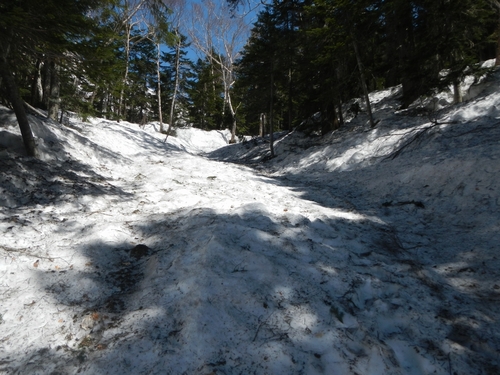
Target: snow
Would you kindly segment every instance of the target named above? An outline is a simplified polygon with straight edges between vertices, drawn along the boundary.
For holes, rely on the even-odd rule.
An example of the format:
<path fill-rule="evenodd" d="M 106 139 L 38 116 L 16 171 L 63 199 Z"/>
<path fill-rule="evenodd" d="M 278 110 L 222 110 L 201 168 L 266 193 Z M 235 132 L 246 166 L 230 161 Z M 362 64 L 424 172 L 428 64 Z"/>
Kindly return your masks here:
<path fill-rule="evenodd" d="M 9 109 L 0 106 L 0 373 L 11 374 L 250 374 L 500 374 L 499 184 L 500 174 L 500 71 L 469 89 L 470 101 L 459 105 L 444 104 L 450 93 L 439 93 L 442 108 L 430 113 L 424 100 L 403 111 L 397 107 L 398 87 L 371 94 L 378 125 L 371 130 L 363 112 L 340 129 L 324 137 L 306 137 L 298 132 L 276 134 L 276 158 L 269 159 L 268 140 L 259 138 L 228 146 L 228 131 L 207 132 L 192 128 L 179 129 L 166 141 L 155 123 L 144 126 L 98 119 L 82 122 L 73 117 L 68 127 L 30 117 L 42 160 L 25 157 L 15 118 Z"/>

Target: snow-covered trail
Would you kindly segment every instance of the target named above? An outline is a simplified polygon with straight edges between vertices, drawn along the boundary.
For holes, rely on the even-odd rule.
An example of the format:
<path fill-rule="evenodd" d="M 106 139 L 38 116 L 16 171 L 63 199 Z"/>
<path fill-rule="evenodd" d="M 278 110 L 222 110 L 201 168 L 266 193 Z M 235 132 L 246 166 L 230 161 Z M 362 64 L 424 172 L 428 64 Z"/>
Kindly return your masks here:
<path fill-rule="evenodd" d="M 484 298 L 489 298 L 492 306 L 498 306 L 498 292 L 481 297 L 467 289 L 451 286 L 441 263 L 437 271 L 424 252 L 430 239 L 420 239 L 418 250 L 410 249 L 415 233 L 401 233 L 401 229 L 429 219 L 414 203 L 398 208 L 398 214 L 383 215 L 392 205 L 381 206 L 390 190 L 381 190 L 376 204 L 368 202 L 362 188 L 372 193 L 384 183 L 391 184 L 390 174 L 374 167 L 364 175 L 330 174 L 266 175 L 244 166 L 209 159 L 193 152 L 208 151 L 208 145 L 196 150 L 173 139 L 167 146 L 156 135 L 125 123 L 102 122 L 93 125 L 77 124 L 78 131 L 51 129 L 73 158 L 52 165 L 20 159 L 1 159 L 3 195 L 0 222 L 0 296 L 0 374 L 109 374 L 249 374 L 496 374 L 499 349 L 498 310 L 485 308 Z M 468 270 L 453 259 L 451 277 L 476 283 L 477 266 Z M 400 191 L 387 196 L 403 201 L 417 198 Z M 411 167 L 403 157 L 398 172 Z M 382 177 L 373 181 L 366 176 Z"/>
<path fill-rule="evenodd" d="M 6 256 L 2 278 L 6 294 L 2 329 L 7 329 L 3 340 L 6 356 L 3 360 L 5 371 L 24 373 L 83 370 L 89 373 L 126 371 L 130 373 L 201 372 L 217 365 L 243 372 L 258 370 L 283 373 L 321 365 L 322 342 L 332 335 L 330 325 L 335 318 L 330 311 L 333 295 L 328 298 L 328 281 L 335 272 L 332 261 L 345 262 L 346 255 L 334 250 L 343 242 L 336 231 L 329 233 L 332 218 L 337 216 L 340 223 L 364 219 L 346 211 L 329 209 L 301 199 L 298 195 L 247 168 L 213 161 L 173 149 L 165 151 L 163 144 L 149 150 L 132 145 L 127 127 L 123 132 L 118 125 L 107 125 L 108 130 L 86 135 L 88 144 L 101 146 L 91 148 L 101 154 L 86 190 L 83 175 L 89 175 L 90 168 L 81 172 L 81 182 L 75 177 L 62 189 L 56 182 L 70 178 L 64 174 L 51 181 L 44 180 L 45 169 L 31 170 L 29 186 L 39 182 L 26 202 L 17 191 L 13 191 L 3 218 L 8 227 L 1 248 Z M 149 249 L 139 255 L 129 252 L 136 244 L 145 244 Z M 69 161 L 64 168 L 65 174 L 84 168 Z M 24 277 L 22 290 L 11 289 L 8 284 L 18 282 L 19 273 Z M 116 147 L 104 147 L 110 135 Z M 91 161 L 94 156 L 89 150 L 81 149 Z M 315 306 L 319 294 L 327 301 Z M 103 150 L 113 158 L 102 158 Z M 21 168 L 13 162 L 8 167 Z"/>

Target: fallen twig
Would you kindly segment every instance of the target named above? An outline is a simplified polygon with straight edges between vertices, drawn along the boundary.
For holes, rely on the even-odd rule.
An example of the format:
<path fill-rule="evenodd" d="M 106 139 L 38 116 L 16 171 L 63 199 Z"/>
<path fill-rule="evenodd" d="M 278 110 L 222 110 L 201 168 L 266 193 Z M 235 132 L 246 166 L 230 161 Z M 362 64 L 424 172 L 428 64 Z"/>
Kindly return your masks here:
<path fill-rule="evenodd" d="M 260 318 L 263 316 L 260 316 L 259 319 L 260 322 L 258 326 L 255 334 L 253 338 L 252 342 L 256 342 L 255 341 L 258 335 L 260 329 L 262 325 L 266 323 L 267 319 L 264 321 L 260 321 Z"/>
<path fill-rule="evenodd" d="M 262 314 L 259 318 L 259 324 L 257 328 L 256 332 L 252 341 L 252 342 L 256 342 L 255 341 L 258 335 L 260 328 L 265 324 L 266 324 L 269 319 L 273 314 L 274 312 L 270 314 L 265 320 L 261 320 L 262 316 Z"/>
<path fill-rule="evenodd" d="M 384 160 L 389 159 L 393 160 L 394 159 L 398 156 L 409 146 L 413 143 L 415 142 L 421 137 L 429 130 L 434 128 L 434 127 L 442 125 L 442 123 L 433 123 L 435 124 L 426 127 L 417 132 L 413 137 L 398 149 L 394 152 L 384 158 Z"/>
<path fill-rule="evenodd" d="M 36 115 L 40 116 L 45 119 L 47 118 L 47 115 L 42 112 L 39 110 L 35 108 L 26 102 L 24 102 L 25 107 L 27 108 L 29 112 L 31 112 Z"/>
<path fill-rule="evenodd" d="M 62 260 L 68 264 L 70 264 L 70 262 L 69 262 L 63 258 L 59 257 L 51 257 L 41 256 L 36 254 L 32 254 L 27 251 L 29 250 L 25 248 L 21 249 L 16 249 L 3 246 L 0 246 L 0 250 L 1 249 L 7 252 L 13 252 L 20 253 L 27 256 L 34 257 L 32 258 L 46 259 L 52 262 L 57 259 L 58 259 Z"/>
<path fill-rule="evenodd" d="M 421 201 L 417 201 L 411 200 L 413 201 L 408 201 L 394 202 L 390 201 L 382 203 L 382 206 L 386 207 L 395 206 L 409 205 L 412 204 L 416 207 L 421 208 L 425 208 L 425 206 Z"/>

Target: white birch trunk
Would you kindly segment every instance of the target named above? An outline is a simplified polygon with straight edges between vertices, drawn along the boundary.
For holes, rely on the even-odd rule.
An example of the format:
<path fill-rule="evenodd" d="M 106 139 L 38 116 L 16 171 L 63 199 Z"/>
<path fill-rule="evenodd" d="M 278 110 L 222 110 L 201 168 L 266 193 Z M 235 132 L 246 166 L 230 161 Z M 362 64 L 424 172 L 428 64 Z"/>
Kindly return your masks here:
<path fill-rule="evenodd" d="M 164 133 L 163 120 L 162 115 L 162 111 L 161 90 L 161 82 L 160 77 L 161 79 L 160 70 L 160 45 L 161 44 L 157 43 L 157 88 L 158 108 L 159 115 L 160 131 L 162 133 Z"/>
<path fill-rule="evenodd" d="M 175 76 L 174 91 L 172 97 L 170 112 L 168 129 L 167 132 L 167 138 L 169 134 L 174 120 L 174 114 L 177 94 L 179 86 L 180 76 L 180 57 L 181 39 L 179 35 L 177 29 L 175 33 L 177 38 L 176 48 L 175 67 Z"/>
<path fill-rule="evenodd" d="M 124 90 L 127 84 L 129 68 L 130 48 L 130 43 L 131 25 L 127 23 L 126 28 L 126 32 L 125 51 L 126 55 L 125 60 L 125 71 L 121 89 L 120 90 L 120 96 L 118 108 L 118 117 L 121 117 L 123 113 Z"/>

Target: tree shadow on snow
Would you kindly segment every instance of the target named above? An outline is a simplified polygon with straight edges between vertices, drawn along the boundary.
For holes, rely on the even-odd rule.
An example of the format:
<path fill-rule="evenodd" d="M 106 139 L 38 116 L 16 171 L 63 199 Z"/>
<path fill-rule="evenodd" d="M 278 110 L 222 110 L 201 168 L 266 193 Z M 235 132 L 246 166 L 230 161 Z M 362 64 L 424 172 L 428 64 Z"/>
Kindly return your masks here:
<path fill-rule="evenodd" d="M 387 271 L 389 265 L 400 265 L 401 271 L 393 272 L 392 278 L 403 270 L 407 278 L 416 280 L 428 295 L 420 299 L 410 299 L 412 311 L 423 310 L 419 304 L 424 300 L 431 310 L 420 313 L 435 319 L 441 341 L 430 346 L 446 348 L 452 370 L 456 357 L 459 363 L 473 362 L 477 373 L 495 373 L 499 371 L 500 337 L 500 283 L 500 262 L 496 251 L 500 238 L 498 230 L 500 223 L 497 197 L 494 193 L 499 183 L 495 173 L 500 137 L 497 125 L 465 123 L 440 128 L 438 132 L 426 134 L 415 144 L 400 143 L 401 152 L 395 153 L 380 163 L 368 164 L 356 170 L 316 174 L 313 179 L 308 171 L 275 179 L 276 184 L 289 187 L 300 193 L 302 198 L 330 208 L 342 208 L 369 217 L 377 217 L 385 223 L 379 235 L 374 238 L 373 252 L 367 252 L 367 264 L 375 264 L 374 255 L 384 255 L 383 266 Z M 422 147 L 431 150 L 426 153 L 418 154 Z M 422 157 L 434 154 L 434 158 Z"/>
<path fill-rule="evenodd" d="M 65 343 L 59 343 L 59 349 L 51 348 L 22 356 L 11 370 L 15 373 L 34 373 L 34 358 L 44 359 L 52 373 L 205 374 L 307 374 L 316 373 L 333 374 L 366 373 L 395 374 L 460 371 L 493 374 L 499 371 L 494 359 L 500 338 L 494 322 L 484 326 L 474 326 L 458 311 L 444 311 L 442 296 L 460 298 L 460 304 L 472 303 L 476 298 L 427 281 L 429 269 L 416 264 L 410 257 L 401 257 L 400 244 L 385 224 L 368 220 L 352 220 L 336 217 L 311 221 L 301 215 L 285 213 L 279 216 L 270 215 L 262 204 L 246 205 L 231 214 L 221 214 L 209 209 L 187 209 L 168 215 L 151 216 L 149 222 L 128 222 L 136 239 L 120 244 L 90 243 L 79 250 L 88 259 L 87 268 L 59 273 L 37 272 L 37 279 L 58 306 L 72 311 L 73 322 L 66 326 Z M 461 350 L 447 351 L 445 343 L 460 345 Z"/>
<path fill-rule="evenodd" d="M 161 155 L 163 153 L 170 151 L 182 151 L 184 150 L 176 145 L 164 143 L 163 141 L 144 131 L 139 132 L 130 128 L 126 126 L 106 126 L 106 123 L 102 124 L 108 128 L 108 134 L 115 134 L 119 137 L 125 137 L 125 139 L 129 140 L 135 145 L 134 147 L 140 146 L 141 151 L 153 151 Z"/>
<path fill-rule="evenodd" d="M 378 160 L 372 160 L 351 170 L 328 172 L 328 158 L 320 157 L 316 163 L 302 172 L 266 179 L 271 183 L 290 188 L 300 193 L 302 198 L 329 208 L 345 210 L 365 217 L 364 223 L 350 223 L 349 228 L 358 228 L 346 238 L 352 237 L 348 250 L 352 255 L 360 242 L 368 244 L 359 254 L 363 256 L 368 271 L 361 271 L 351 267 L 352 272 L 367 273 L 383 282 L 403 286 L 409 291 L 399 309 L 405 308 L 407 319 L 419 320 L 422 315 L 433 322 L 420 330 L 435 333 L 425 338 L 421 334 L 417 347 L 423 350 L 436 361 L 448 361 L 448 369 L 442 368 L 442 372 L 453 373 L 453 369 L 476 373 L 497 373 L 499 364 L 496 359 L 500 353 L 500 283 L 500 262 L 496 251 L 500 238 L 499 232 L 498 197 L 494 192 L 498 190 L 497 165 L 500 136 L 497 123 L 459 123 L 415 131 L 395 145 L 393 151 Z M 368 227 L 369 218 L 376 218 L 384 223 L 369 231 L 368 240 L 359 235 Z M 255 157 L 262 154 L 259 144 L 244 152 Z M 400 365 L 405 361 L 399 356 L 405 350 L 392 348 Z M 398 326 L 396 337 L 406 328 L 409 336 L 415 335 L 411 328 Z M 366 132 L 355 144 L 362 144 Z M 390 307 L 394 309 L 394 300 L 388 299 Z M 271 163 L 270 168 L 275 170 L 280 167 Z M 220 155 L 215 152 L 211 157 L 218 159 Z M 467 370 L 468 363 L 474 365 Z M 428 369 L 419 373 L 429 373 Z"/>
<path fill-rule="evenodd" d="M 125 196 L 129 194 L 107 182 L 106 178 L 102 176 L 86 164 L 73 160 L 65 162 L 60 165 L 48 163 L 34 158 L 16 157 L 18 158 L 0 159 L 0 188 L 2 192 L 0 199 L 0 204 L 13 210 L 32 207 L 53 205 L 62 200 L 75 200 L 84 196 L 112 196 L 116 195 Z"/>

